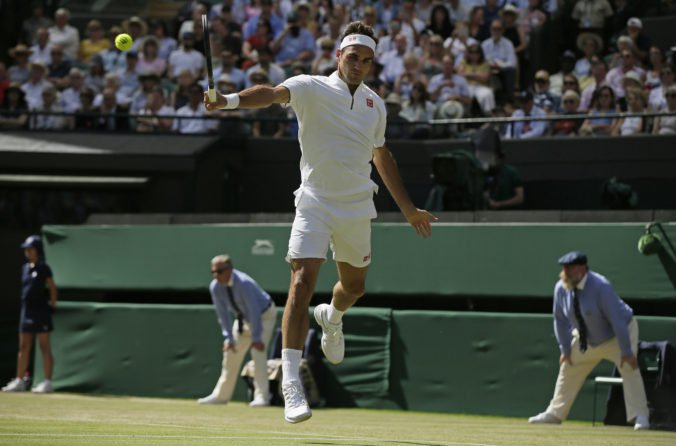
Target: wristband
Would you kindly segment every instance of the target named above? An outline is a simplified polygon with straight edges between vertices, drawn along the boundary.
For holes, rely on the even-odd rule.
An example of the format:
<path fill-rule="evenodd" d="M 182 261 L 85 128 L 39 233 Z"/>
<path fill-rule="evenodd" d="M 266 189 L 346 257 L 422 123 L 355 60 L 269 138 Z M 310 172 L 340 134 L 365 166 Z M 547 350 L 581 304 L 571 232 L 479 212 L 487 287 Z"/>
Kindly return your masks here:
<path fill-rule="evenodd" d="M 225 107 L 222 108 L 227 109 L 235 109 L 239 106 L 240 100 L 239 94 L 235 93 L 231 93 L 233 94 L 229 94 L 225 95 L 225 100 L 226 98 L 227 103 Z"/>

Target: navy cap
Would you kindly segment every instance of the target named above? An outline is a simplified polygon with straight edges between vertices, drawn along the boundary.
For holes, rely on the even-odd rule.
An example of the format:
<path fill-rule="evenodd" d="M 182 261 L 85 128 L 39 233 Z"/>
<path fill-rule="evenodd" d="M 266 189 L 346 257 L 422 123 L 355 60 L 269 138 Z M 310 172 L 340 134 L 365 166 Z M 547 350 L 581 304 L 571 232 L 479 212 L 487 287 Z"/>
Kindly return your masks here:
<path fill-rule="evenodd" d="M 577 251 L 573 251 L 566 254 L 559 258 L 558 263 L 562 265 L 587 265 L 587 257 L 584 253 Z"/>
<path fill-rule="evenodd" d="M 42 249 L 42 241 L 40 236 L 38 235 L 32 235 L 28 237 L 27 237 L 23 243 L 21 244 L 21 248 L 25 248 L 24 249 L 32 247 L 37 248 L 38 250 Z"/>

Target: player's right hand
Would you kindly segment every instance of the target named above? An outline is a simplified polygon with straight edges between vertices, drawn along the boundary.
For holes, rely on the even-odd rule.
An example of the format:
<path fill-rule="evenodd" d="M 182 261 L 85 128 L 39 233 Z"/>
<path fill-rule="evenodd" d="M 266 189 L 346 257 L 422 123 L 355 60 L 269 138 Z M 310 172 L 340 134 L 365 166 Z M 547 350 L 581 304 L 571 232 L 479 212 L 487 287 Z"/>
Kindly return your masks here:
<path fill-rule="evenodd" d="M 216 92 L 216 102 L 211 102 L 209 98 L 208 91 L 204 91 L 203 101 L 207 111 L 213 111 L 224 108 L 227 104 L 225 97 L 221 93 Z"/>
<path fill-rule="evenodd" d="M 230 342 L 226 340 L 223 345 L 223 352 L 231 351 L 234 353 L 236 353 L 237 352 L 236 345 L 235 343 L 230 343 Z"/>

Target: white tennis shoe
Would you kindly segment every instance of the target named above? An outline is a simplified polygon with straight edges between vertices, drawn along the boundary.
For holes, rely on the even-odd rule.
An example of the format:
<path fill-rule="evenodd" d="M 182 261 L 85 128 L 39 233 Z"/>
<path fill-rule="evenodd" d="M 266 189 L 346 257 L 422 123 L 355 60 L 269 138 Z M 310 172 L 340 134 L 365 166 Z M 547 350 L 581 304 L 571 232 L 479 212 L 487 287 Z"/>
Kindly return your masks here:
<path fill-rule="evenodd" d="M 18 392 L 25 391 L 26 387 L 24 381 L 20 378 L 15 378 L 2 388 L 3 393 L 4 392 Z"/>
<path fill-rule="evenodd" d="M 54 391 L 51 382 L 47 381 L 43 381 L 32 389 L 33 394 L 34 393 L 53 393 Z"/>
<path fill-rule="evenodd" d="M 650 424 L 647 416 L 637 416 L 635 421 L 634 430 L 646 430 L 650 429 Z"/>
<path fill-rule="evenodd" d="M 227 401 L 225 400 L 220 399 L 215 396 L 211 395 L 204 397 L 197 400 L 197 403 L 201 405 L 206 405 L 223 404 L 227 404 Z"/>
<path fill-rule="evenodd" d="M 528 421 L 531 424 L 561 424 L 562 422 L 561 420 L 553 415 L 547 412 L 543 412 L 535 416 L 529 418 Z"/>
<path fill-rule="evenodd" d="M 293 424 L 302 422 L 308 419 L 313 415 L 305 397 L 303 388 L 300 382 L 296 381 L 290 381 L 282 384 L 282 391 L 285 403 L 284 416 L 286 421 Z"/>
<path fill-rule="evenodd" d="M 345 349 L 344 342 L 344 338 L 342 330 L 342 322 L 335 324 L 329 322 L 327 314 L 329 308 L 329 304 L 320 304 L 315 307 L 314 312 L 314 316 L 316 321 L 323 331 L 321 339 L 321 345 L 323 353 L 329 362 L 333 364 L 338 364 L 343 361 Z"/>
<path fill-rule="evenodd" d="M 270 397 L 267 398 L 263 397 L 255 397 L 249 404 L 250 407 L 263 407 L 270 406 Z"/>

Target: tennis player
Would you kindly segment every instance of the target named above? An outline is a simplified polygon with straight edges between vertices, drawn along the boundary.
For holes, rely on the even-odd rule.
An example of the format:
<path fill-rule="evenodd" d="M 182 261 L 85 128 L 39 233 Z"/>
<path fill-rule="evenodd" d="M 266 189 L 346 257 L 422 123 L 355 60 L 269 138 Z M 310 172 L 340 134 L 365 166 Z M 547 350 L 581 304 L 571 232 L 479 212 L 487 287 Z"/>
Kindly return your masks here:
<path fill-rule="evenodd" d="M 328 77 L 301 75 L 289 78 L 277 87 L 259 85 L 234 94 L 218 95 L 215 102 L 210 102 L 206 91 L 204 97 L 207 110 L 243 108 L 251 109 L 267 107 L 274 103 L 290 104 L 298 117 L 301 158 L 301 185 L 295 193 L 296 216 L 291 231 L 287 259 L 291 267 L 291 282 L 282 322 L 283 344 L 283 379 L 282 388 L 285 400 L 285 420 L 294 424 L 309 419 L 312 414 L 302 387 L 299 372 L 303 346 L 309 327 L 309 307 L 320 269 L 330 245 L 337 265 L 339 281 L 334 285 L 332 303 L 315 306 L 314 317 L 323 330 L 321 345 L 327 360 L 337 365 L 344 358 L 344 340 L 342 330 L 342 316 L 364 293 L 367 270 L 371 259 L 371 219 L 377 217 L 372 195 L 377 191 L 377 186 L 371 179 L 371 159 L 398 206 L 416 232 L 426 238 L 431 235 L 431 222 L 437 219 L 429 212 L 416 208 L 408 196 L 391 153 L 385 146 L 386 111 L 383 100 L 363 83 L 374 63 L 376 40 L 372 28 L 359 22 L 352 22 L 345 28 L 340 46 L 336 53 L 338 70 Z"/>

